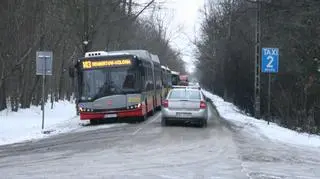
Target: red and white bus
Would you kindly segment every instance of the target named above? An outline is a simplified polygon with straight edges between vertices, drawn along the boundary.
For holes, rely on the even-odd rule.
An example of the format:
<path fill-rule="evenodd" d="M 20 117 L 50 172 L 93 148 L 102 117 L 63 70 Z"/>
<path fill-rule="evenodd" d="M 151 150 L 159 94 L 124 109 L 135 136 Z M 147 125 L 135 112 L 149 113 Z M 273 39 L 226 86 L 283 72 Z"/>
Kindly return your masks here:
<path fill-rule="evenodd" d="M 96 124 L 100 119 L 111 118 L 129 118 L 145 120 L 148 114 L 153 114 L 155 110 L 161 107 L 161 93 L 162 89 L 161 76 L 161 68 L 159 59 L 157 55 L 154 55 L 145 50 L 124 50 L 122 51 L 109 51 L 111 52 L 101 51 L 87 52 L 83 58 L 78 59 L 76 67 L 77 71 L 78 87 L 78 106 L 81 120 L 90 120 L 90 123 Z"/>
<path fill-rule="evenodd" d="M 188 86 L 189 81 L 188 80 L 188 75 L 179 75 L 179 85 L 186 86 Z"/>

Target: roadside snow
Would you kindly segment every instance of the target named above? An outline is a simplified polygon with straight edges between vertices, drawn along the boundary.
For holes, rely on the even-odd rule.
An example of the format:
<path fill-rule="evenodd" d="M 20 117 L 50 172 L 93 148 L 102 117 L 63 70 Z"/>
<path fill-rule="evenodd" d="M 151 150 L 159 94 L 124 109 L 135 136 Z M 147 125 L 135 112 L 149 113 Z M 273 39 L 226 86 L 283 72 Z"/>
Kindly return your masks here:
<path fill-rule="evenodd" d="M 259 120 L 241 113 L 239 109 L 234 105 L 232 103 L 226 102 L 223 99 L 216 95 L 214 95 L 207 91 L 203 90 L 204 95 L 211 99 L 213 103 L 216 107 L 221 117 L 222 117 L 226 120 L 230 121 L 237 125 L 239 123 L 246 126 L 251 128 L 250 130 L 254 129 L 258 129 L 260 133 L 271 139 L 276 140 L 287 143 L 298 145 L 310 146 L 315 147 L 320 147 L 320 136 L 316 135 L 312 135 L 305 133 L 299 133 L 295 131 L 285 128 L 281 127 L 274 123 L 267 124 L 267 121 Z"/>
<path fill-rule="evenodd" d="M 45 112 L 44 131 L 50 131 L 50 134 L 44 134 L 41 129 L 42 123 L 42 112 L 40 107 L 33 106 L 28 109 L 21 109 L 17 112 L 12 112 L 5 110 L 0 112 L 0 145 L 10 144 L 24 141 L 29 140 L 39 139 L 59 134 L 64 133 L 75 131 L 80 131 L 95 130 L 101 128 L 109 128 L 115 126 L 124 125 L 122 124 L 101 125 L 95 126 L 85 126 L 89 121 L 80 121 L 79 116 L 75 116 L 75 108 L 74 104 L 67 101 L 60 101 L 55 103 L 52 110 L 51 107 L 51 103 L 47 103 L 45 107 Z"/>

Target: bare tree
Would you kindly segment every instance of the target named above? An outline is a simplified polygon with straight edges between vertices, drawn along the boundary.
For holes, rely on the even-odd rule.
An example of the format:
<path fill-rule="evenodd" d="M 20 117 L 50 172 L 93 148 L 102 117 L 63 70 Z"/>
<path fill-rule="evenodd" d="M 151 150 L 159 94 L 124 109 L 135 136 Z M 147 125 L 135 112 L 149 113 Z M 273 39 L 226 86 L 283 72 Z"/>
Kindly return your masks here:
<path fill-rule="evenodd" d="M 168 38 L 163 33 L 166 27 L 160 26 L 155 22 L 151 22 L 151 28 L 145 26 L 145 21 L 140 17 L 146 10 L 154 7 L 157 5 L 154 0 L 151 0 L 144 4 L 138 3 L 138 1 L 126 0 L 77 0 L 71 1 L 45 0 L 24 0 L 18 1 L 4 0 L 0 2 L 0 17 L 1 21 L 0 28 L 0 110 L 10 107 L 14 112 L 21 108 L 28 108 L 31 104 L 35 105 L 39 105 L 41 100 L 41 81 L 35 74 L 35 55 L 37 50 L 48 50 L 53 51 L 54 55 L 53 66 L 53 75 L 47 78 L 45 83 L 46 89 L 46 100 L 49 93 L 52 101 L 56 100 L 72 100 L 76 89 L 74 81 L 69 77 L 68 68 L 73 65 L 73 62 L 83 55 L 86 50 L 109 50 L 129 48 L 144 48 L 158 54 L 166 52 L 163 60 L 170 57 L 170 61 L 177 69 L 183 66 L 177 52 L 168 45 Z M 84 46 L 83 40 L 88 40 L 88 45 Z"/>
<path fill-rule="evenodd" d="M 317 59 L 319 54 L 319 34 L 316 33 L 319 28 L 319 19 L 314 17 L 320 16 L 320 12 L 316 10 L 320 7 L 320 2 L 313 0 L 308 0 L 307 4 L 303 2 L 294 2 L 283 0 L 262 3 L 261 11 L 262 31 L 262 46 L 275 46 L 280 48 L 281 57 L 280 66 L 280 72 L 273 77 L 271 91 L 272 89 L 272 102 L 271 110 L 273 118 L 280 118 L 279 123 L 290 128 L 300 128 L 310 132 L 319 131 L 319 125 L 315 126 L 316 122 L 314 111 L 320 104 L 319 99 L 320 94 L 318 65 Z M 245 111 L 253 113 L 253 102 L 254 88 L 253 90 L 254 62 L 253 54 L 254 48 L 254 25 L 255 2 L 246 0 L 230 0 L 212 1 L 208 0 L 207 5 L 203 12 L 202 34 L 200 39 L 197 43 L 197 58 L 198 56 L 197 68 L 199 69 L 197 73 L 204 85 L 216 93 L 229 99 Z M 266 117 L 267 105 L 267 79 L 266 75 L 262 74 L 261 84 L 262 88 L 261 94 L 262 102 L 262 114 Z M 211 79 L 206 78 L 207 74 L 213 74 Z"/>

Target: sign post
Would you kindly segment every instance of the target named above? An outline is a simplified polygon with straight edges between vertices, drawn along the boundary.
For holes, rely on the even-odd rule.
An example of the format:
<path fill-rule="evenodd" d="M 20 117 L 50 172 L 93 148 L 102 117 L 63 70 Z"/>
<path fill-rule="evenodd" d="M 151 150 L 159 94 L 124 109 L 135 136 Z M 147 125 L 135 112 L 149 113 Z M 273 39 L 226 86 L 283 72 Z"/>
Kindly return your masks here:
<path fill-rule="evenodd" d="M 255 75 L 254 78 L 254 116 L 259 119 L 260 119 L 260 94 L 260 77 L 261 65 L 260 61 L 261 55 L 261 5 L 260 0 L 256 0 L 256 13 L 255 24 L 256 22 L 255 28 L 256 26 L 255 33 L 255 44 L 254 61 L 255 59 L 254 68 Z"/>
<path fill-rule="evenodd" d="M 270 121 L 270 117 L 271 99 L 271 74 L 273 73 L 277 73 L 279 69 L 279 49 L 277 48 L 262 48 L 262 58 L 261 69 L 263 73 L 268 73 L 268 125 Z"/>
<path fill-rule="evenodd" d="M 37 51 L 36 54 L 36 75 L 42 75 L 42 102 L 41 106 L 42 110 L 42 131 L 44 128 L 45 108 L 44 103 L 45 105 L 45 79 L 46 75 L 52 75 L 52 67 L 53 53 L 50 51 Z"/>

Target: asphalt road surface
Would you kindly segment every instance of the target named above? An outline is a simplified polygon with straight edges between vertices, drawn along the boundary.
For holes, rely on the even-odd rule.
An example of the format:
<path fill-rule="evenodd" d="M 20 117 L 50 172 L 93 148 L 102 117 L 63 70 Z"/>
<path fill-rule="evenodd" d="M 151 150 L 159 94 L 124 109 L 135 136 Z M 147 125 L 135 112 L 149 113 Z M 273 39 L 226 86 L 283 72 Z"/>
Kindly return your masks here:
<path fill-rule="evenodd" d="M 160 123 L 161 113 L 156 114 L 143 123 L 136 124 L 120 125 L 116 127 L 64 134 L 38 141 L 17 144 L 4 146 L 0 146 L 0 178 L 21 178 L 26 179 L 49 178 L 135 178 L 202 179 L 206 178 L 219 179 L 242 179 L 246 178 L 259 179 L 320 179 L 320 149 L 292 146 L 270 140 L 265 137 L 247 130 L 245 125 L 235 125 L 220 119 L 211 106 L 209 113 L 210 120 L 207 128 L 201 128 L 183 125 L 162 127 Z"/>

